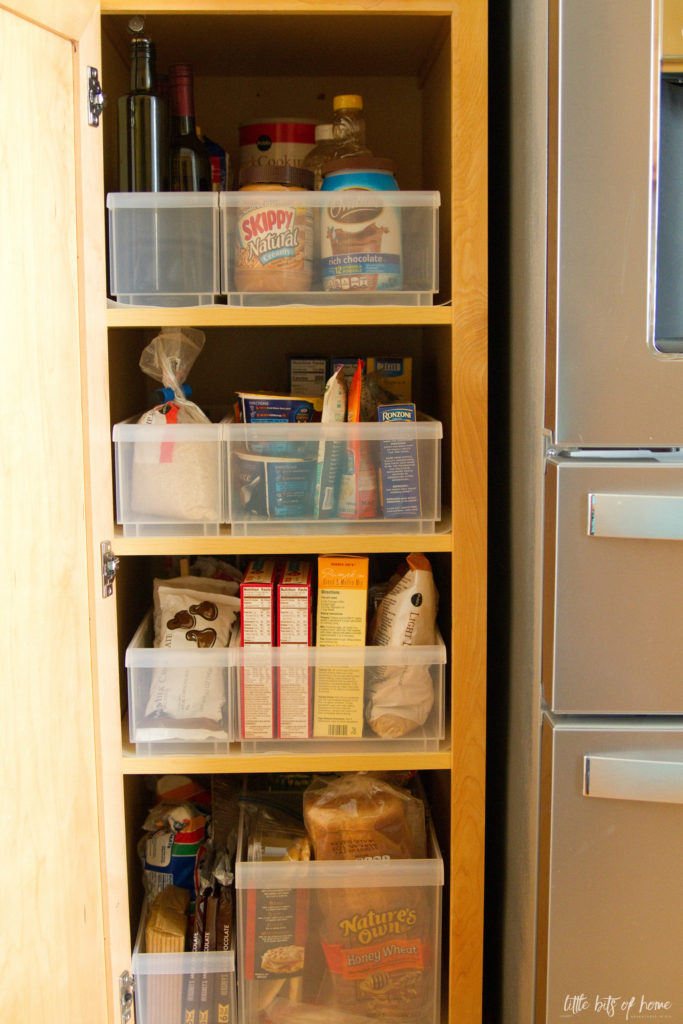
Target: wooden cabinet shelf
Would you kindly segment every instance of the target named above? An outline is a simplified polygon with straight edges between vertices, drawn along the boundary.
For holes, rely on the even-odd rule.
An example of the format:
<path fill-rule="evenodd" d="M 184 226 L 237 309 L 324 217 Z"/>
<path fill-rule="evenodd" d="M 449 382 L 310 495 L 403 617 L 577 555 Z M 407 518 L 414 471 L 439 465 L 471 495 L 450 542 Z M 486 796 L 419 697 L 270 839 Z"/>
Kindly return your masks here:
<path fill-rule="evenodd" d="M 124 535 L 121 526 L 115 529 L 112 540 L 112 548 L 115 555 L 180 555 L 195 554 L 250 555 L 260 548 L 272 555 L 318 553 L 356 553 L 363 554 L 376 552 L 401 553 L 417 550 L 425 552 L 451 552 L 453 542 L 450 509 L 442 509 L 442 518 L 436 525 L 435 533 L 413 534 L 352 533 L 338 534 L 323 534 L 312 537 L 302 534 L 280 534 L 269 536 L 233 536 L 229 526 L 222 527 L 218 536 L 141 537 Z"/>
<path fill-rule="evenodd" d="M 267 771 L 274 772 L 313 771 L 317 772 L 403 770 L 444 770 L 450 767 L 451 756 L 449 739 L 443 740 L 441 750 L 385 754 L 379 753 L 313 753 L 309 755 L 286 753 L 242 753 L 239 744 L 232 744 L 229 755 L 202 756 L 180 755 L 138 755 L 128 739 L 128 722 L 124 719 L 122 731 L 122 770 L 125 775 L 148 775 L 173 773 L 184 774 L 210 774 L 214 773 L 237 774 Z"/>
<path fill-rule="evenodd" d="M 402 325 L 429 326 L 451 326 L 453 317 L 452 307 L 448 305 L 427 307 L 423 306 L 323 307 L 308 307 L 288 306 L 261 308 L 231 307 L 218 305 L 183 308 L 107 308 L 107 323 L 108 327 L 145 327 L 192 326 L 201 328 L 222 327 L 263 327 L 290 326 L 294 327 L 355 326 L 368 327 Z"/>

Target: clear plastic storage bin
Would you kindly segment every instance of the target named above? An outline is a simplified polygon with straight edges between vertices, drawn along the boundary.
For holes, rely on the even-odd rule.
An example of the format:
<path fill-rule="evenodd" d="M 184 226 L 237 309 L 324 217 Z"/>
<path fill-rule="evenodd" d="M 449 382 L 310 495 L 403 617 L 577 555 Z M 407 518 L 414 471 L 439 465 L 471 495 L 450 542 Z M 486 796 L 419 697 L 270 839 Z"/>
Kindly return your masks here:
<path fill-rule="evenodd" d="M 132 956 L 132 970 L 135 981 L 135 1017 L 137 1024 L 178 1024 L 191 1019 L 197 1021 L 204 1020 L 218 1024 L 232 1024 L 236 1019 L 236 984 L 234 951 L 183 953 L 147 953 L 145 947 L 145 927 L 147 906 L 145 902 Z"/>
<path fill-rule="evenodd" d="M 129 734 L 138 754 L 151 756 L 156 754 L 203 755 L 228 754 L 230 741 L 238 736 L 235 727 L 235 701 L 232 686 L 234 675 L 229 668 L 232 651 L 226 647 L 203 650 L 166 649 L 153 646 L 153 620 L 151 610 L 142 621 L 126 650 L 125 659 L 128 681 L 128 702 Z"/>
<path fill-rule="evenodd" d="M 246 834 L 243 824 L 236 863 L 238 976 L 240 1024 L 257 1024 L 264 1019 L 273 1024 L 315 1024 L 324 1018 L 351 1024 L 376 1024 L 380 1021 L 405 1024 L 440 1024 L 441 908 L 444 866 L 433 832 L 427 858 L 407 860 L 307 861 L 247 861 Z"/>
<path fill-rule="evenodd" d="M 423 416 L 414 422 L 342 423 L 331 424 L 303 423 L 226 424 L 228 517 L 234 535 L 362 533 L 433 533 L 441 514 L 441 457 L 442 423 Z M 367 517 L 363 489 L 353 491 L 356 481 L 366 481 L 359 486 L 366 489 L 369 479 L 376 489 L 376 513 Z M 360 465 L 360 474 L 353 468 Z"/>
<path fill-rule="evenodd" d="M 445 735 L 444 705 L 446 650 L 442 640 L 435 646 L 367 647 L 285 647 L 231 650 L 237 703 L 236 724 L 244 753 L 296 753 L 369 752 L 378 753 L 438 750 Z M 375 729 L 367 719 L 375 720 Z"/>
<path fill-rule="evenodd" d="M 222 423 L 142 424 L 129 420 L 114 426 L 113 431 L 117 520 L 126 536 L 218 535 L 220 523 L 225 522 Z"/>
<path fill-rule="evenodd" d="M 220 193 L 222 289 L 230 306 L 269 306 L 287 304 L 322 305 L 431 305 L 438 288 L 438 214 L 441 194 L 435 191 L 371 191 L 361 189 L 323 192 L 285 191 L 240 191 Z"/>
<path fill-rule="evenodd" d="M 118 302 L 132 305 L 187 306 L 213 304 L 220 292 L 219 226 L 218 192 L 146 192 L 142 193 L 108 193 L 110 293 Z"/>

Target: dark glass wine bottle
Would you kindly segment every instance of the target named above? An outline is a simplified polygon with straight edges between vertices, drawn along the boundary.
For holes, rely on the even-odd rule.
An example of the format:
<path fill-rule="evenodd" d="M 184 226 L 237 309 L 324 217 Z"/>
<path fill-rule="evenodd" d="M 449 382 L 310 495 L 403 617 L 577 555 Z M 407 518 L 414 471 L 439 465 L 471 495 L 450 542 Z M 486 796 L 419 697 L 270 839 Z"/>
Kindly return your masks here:
<path fill-rule="evenodd" d="M 172 191 L 210 191 L 212 187 L 212 175 L 209 155 L 205 146 L 197 136 L 195 124 L 192 69 L 190 64 L 173 64 L 169 72 L 169 90 L 171 105 L 170 178 L 170 186 Z"/>
<path fill-rule="evenodd" d="M 131 41 L 131 63 L 130 92 L 118 99 L 119 190 L 123 192 L 136 191 L 166 191 L 169 187 L 168 132 L 168 113 L 166 104 L 156 92 L 154 44 L 147 38 L 136 36 Z"/>

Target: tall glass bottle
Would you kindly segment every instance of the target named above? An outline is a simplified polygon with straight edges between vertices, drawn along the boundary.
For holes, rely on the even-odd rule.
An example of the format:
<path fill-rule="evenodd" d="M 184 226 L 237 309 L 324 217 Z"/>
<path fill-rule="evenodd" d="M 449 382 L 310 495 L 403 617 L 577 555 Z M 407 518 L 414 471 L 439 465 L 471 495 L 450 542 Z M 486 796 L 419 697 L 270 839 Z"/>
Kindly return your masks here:
<path fill-rule="evenodd" d="M 212 176 L 209 155 L 205 146 L 197 136 L 194 112 L 193 85 L 192 66 L 185 63 L 173 64 L 169 71 L 169 90 L 171 105 L 170 178 L 170 186 L 172 191 L 212 191 Z"/>
<path fill-rule="evenodd" d="M 147 38 L 136 36 L 131 40 L 130 92 L 118 99 L 119 190 L 123 192 L 134 191 L 166 191 L 169 186 L 168 144 L 168 116 L 166 104 L 156 91 L 154 44 Z"/>
<path fill-rule="evenodd" d="M 356 94 L 343 94 L 333 97 L 333 133 L 337 146 L 336 158 L 342 158 L 348 156 L 371 156 L 371 150 L 367 147 L 365 139 L 365 121 L 363 115 L 363 101 L 361 96 Z"/>

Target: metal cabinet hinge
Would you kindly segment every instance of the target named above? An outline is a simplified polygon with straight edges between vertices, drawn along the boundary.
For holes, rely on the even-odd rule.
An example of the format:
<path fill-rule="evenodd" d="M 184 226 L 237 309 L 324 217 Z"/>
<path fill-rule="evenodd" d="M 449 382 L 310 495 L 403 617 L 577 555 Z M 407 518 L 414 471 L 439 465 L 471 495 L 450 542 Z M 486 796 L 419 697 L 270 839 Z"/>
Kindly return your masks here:
<path fill-rule="evenodd" d="M 105 597 L 111 596 L 113 592 L 113 585 L 120 562 L 119 558 L 113 553 L 110 541 L 105 541 L 100 544 L 101 550 L 102 595 Z"/>
<path fill-rule="evenodd" d="M 120 1011 L 122 1024 L 128 1024 L 132 1017 L 132 1011 L 135 985 L 134 978 L 128 971 L 124 971 L 119 978 Z"/>
<path fill-rule="evenodd" d="M 91 67 L 87 67 L 88 79 L 88 123 L 92 126 L 99 126 L 99 120 L 104 108 L 106 104 L 106 98 L 102 90 L 99 80 L 98 69 Z"/>

